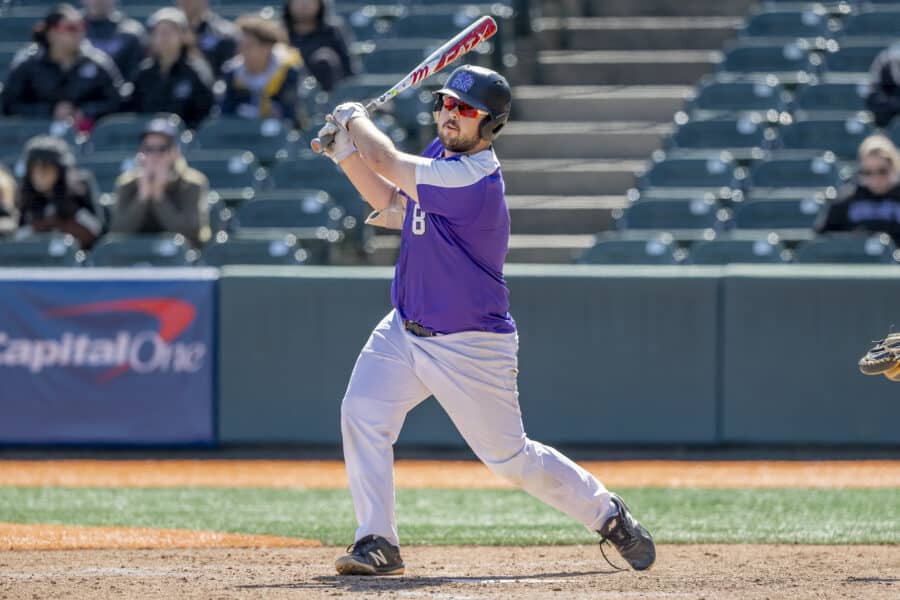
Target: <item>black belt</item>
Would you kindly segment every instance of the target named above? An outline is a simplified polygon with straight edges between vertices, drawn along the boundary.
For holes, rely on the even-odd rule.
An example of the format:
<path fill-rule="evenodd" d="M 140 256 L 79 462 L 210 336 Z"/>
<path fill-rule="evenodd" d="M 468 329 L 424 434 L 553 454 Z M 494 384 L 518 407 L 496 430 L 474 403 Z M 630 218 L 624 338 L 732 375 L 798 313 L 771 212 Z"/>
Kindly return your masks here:
<path fill-rule="evenodd" d="M 416 322 L 408 320 L 404 320 L 404 328 L 417 337 L 433 337 L 441 334 L 430 330 Z"/>

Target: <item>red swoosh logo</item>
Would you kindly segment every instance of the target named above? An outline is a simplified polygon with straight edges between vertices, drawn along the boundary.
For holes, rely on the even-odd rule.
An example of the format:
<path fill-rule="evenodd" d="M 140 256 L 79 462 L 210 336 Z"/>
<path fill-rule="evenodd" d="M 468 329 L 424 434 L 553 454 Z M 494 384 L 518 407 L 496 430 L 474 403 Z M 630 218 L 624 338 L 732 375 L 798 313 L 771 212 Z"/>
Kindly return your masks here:
<path fill-rule="evenodd" d="M 168 298 L 146 298 L 112 301 L 105 301 L 53 309 L 47 312 L 48 317 L 64 317 L 113 312 L 133 312 L 146 314 L 155 318 L 159 324 L 159 336 L 168 343 L 178 337 L 193 321 L 196 315 L 196 307 L 192 304 L 178 299 Z M 128 364 L 122 364 L 100 375 L 99 381 L 104 382 L 114 379 L 128 370 Z"/>

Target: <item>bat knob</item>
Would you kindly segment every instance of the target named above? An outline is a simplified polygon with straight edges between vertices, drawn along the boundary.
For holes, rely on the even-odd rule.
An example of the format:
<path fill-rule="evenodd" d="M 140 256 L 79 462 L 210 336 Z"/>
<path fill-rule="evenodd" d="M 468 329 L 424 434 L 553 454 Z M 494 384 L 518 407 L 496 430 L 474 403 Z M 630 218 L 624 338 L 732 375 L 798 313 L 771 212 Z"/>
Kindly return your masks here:
<path fill-rule="evenodd" d="M 316 153 L 320 154 L 324 152 L 325 148 L 333 142 L 334 138 L 334 134 L 328 133 L 315 138 L 310 142 L 310 146 L 312 150 Z"/>

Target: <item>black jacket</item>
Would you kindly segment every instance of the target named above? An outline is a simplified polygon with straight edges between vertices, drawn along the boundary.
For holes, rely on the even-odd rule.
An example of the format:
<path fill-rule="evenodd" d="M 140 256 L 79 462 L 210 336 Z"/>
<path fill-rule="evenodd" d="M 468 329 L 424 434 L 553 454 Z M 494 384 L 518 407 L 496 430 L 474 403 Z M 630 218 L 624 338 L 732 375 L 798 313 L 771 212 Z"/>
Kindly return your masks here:
<path fill-rule="evenodd" d="M 900 244 L 900 183 L 883 196 L 877 196 L 861 185 L 854 185 L 844 190 L 840 197 L 828 205 L 819 216 L 815 226 L 816 231 L 820 233 L 836 231 L 857 231 L 880 232 L 889 234 L 896 244 Z"/>
<path fill-rule="evenodd" d="M 83 248 L 89 248 L 101 234 L 104 226 L 102 212 L 96 200 L 96 192 L 93 177 L 89 172 L 76 169 L 65 169 L 61 176 L 61 182 L 52 193 L 44 195 L 23 182 L 19 185 L 17 207 L 20 212 L 20 227 L 29 228 L 36 232 L 62 231 L 71 234 L 78 239 Z"/>
<path fill-rule="evenodd" d="M 208 115 L 214 104 L 213 77 L 210 67 L 202 57 L 185 53 L 172 67 L 166 77 L 162 74 L 158 61 L 154 58 L 144 59 L 134 81 L 134 91 L 127 106 L 128 111 L 140 113 L 152 113 L 167 112 L 179 115 L 188 128 L 195 129 Z"/>
<path fill-rule="evenodd" d="M 225 84 L 225 93 L 221 103 L 221 114 L 255 119 L 276 118 L 298 123 L 298 89 L 300 78 L 301 59 L 297 50 L 282 44 L 275 44 L 273 51 L 273 59 L 275 67 L 271 70 L 269 80 L 261 94 L 255 94 L 245 83 L 243 61 L 241 56 L 236 57 L 223 66 L 223 80 Z"/>
<path fill-rule="evenodd" d="M 124 79 L 131 80 L 135 74 L 140 63 L 144 59 L 146 43 L 146 33 L 142 25 L 136 20 L 128 18 L 117 10 L 109 18 L 96 20 L 85 19 L 87 37 L 95 47 L 105 52 L 113 59 Z"/>
<path fill-rule="evenodd" d="M 221 77 L 223 65 L 237 54 L 237 41 L 239 33 L 235 25 L 227 20 L 210 11 L 194 30 L 197 46 L 204 55 L 212 68 L 215 78 Z"/>
<path fill-rule="evenodd" d="M 348 50 L 350 36 L 346 33 L 340 21 L 323 21 L 320 28 L 308 34 L 301 35 L 290 30 L 290 44 L 299 50 L 306 67 L 314 76 L 324 90 L 329 91 L 339 82 L 343 79 L 359 72 L 360 70 L 355 59 Z"/>
<path fill-rule="evenodd" d="M 3 114 L 29 117 L 52 118 L 54 107 L 61 101 L 69 101 L 84 113 L 87 118 L 94 120 L 119 110 L 122 100 L 120 92 L 123 82 L 116 66 L 107 54 L 85 42 L 78 58 L 71 69 L 64 71 L 55 63 L 50 61 L 43 46 L 33 44 L 15 57 L 3 91 L 2 102 Z"/>

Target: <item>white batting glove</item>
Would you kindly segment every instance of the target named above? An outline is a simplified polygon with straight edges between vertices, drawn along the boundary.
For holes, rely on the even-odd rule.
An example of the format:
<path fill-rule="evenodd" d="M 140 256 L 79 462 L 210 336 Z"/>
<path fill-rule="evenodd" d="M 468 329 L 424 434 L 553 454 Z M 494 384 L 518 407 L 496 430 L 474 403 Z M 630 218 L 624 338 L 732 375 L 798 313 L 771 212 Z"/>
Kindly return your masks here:
<path fill-rule="evenodd" d="M 357 150 L 346 129 L 341 127 L 335 123 L 330 114 L 325 118 L 329 121 L 319 131 L 317 135 L 321 139 L 327 136 L 332 136 L 332 141 L 323 148 L 323 153 L 331 159 L 335 164 L 339 164 L 344 160 L 353 154 Z"/>
<path fill-rule="evenodd" d="M 362 117 L 365 118 L 369 116 L 367 111 L 361 103 L 355 102 L 349 102 L 338 105 L 330 114 L 334 118 L 335 122 L 346 130 L 351 120 Z"/>

